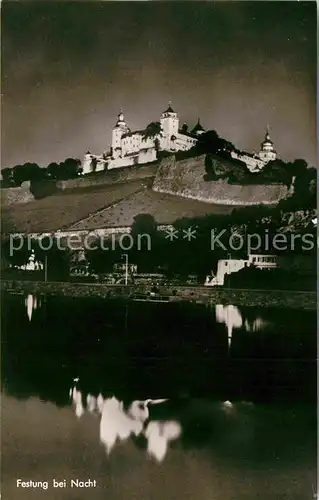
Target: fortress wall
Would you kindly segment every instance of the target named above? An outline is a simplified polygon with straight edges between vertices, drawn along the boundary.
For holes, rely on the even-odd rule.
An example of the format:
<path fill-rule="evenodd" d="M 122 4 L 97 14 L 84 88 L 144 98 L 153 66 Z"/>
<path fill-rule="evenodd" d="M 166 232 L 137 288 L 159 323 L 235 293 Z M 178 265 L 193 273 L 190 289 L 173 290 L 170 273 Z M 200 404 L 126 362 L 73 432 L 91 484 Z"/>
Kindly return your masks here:
<path fill-rule="evenodd" d="M 158 163 L 154 163 L 146 166 L 135 166 L 112 169 L 105 172 L 90 174 L 79 178 L 60 181 L 57 181 L 56 185 L 58 189 L 65 190 L 69 189 L 82 188 L 101 185 L 108 185 L 120 183 L 127 181 L 155 177 L 158 166 Z"/>
<path fill-rule="evenodd" d="M 34 200 L 34 197 L 30 190 L 30 181 L 25 181 L 27 182 L 22 183 L 21 187 L 15 187 L 11 188 L 1 189 L 1 206 L 8 206 L 18 204 L 26 203 Z"/>
<path fill-rule="evenodd" d="M 204 181 L 204 175 L 206 174 L 205 167 L 205 154 L 197 157 L 176 161 L 174 156 L 163 159 L 157 171 L 153 186 L 153 190 L 157 191 L 194 199 L 204 202 L 225 205 L 257 205 L 261 204 L 270 205 L 275 204 L 288 194 L 288 189 L 285 185 L 279 184 L 271 184 L 267 185 L 261 184 L 250 185 L 228 184 L 227 179 L 222 179 L 215 181 Z M 224 160 L 220 160 L 221 166 Z"/>

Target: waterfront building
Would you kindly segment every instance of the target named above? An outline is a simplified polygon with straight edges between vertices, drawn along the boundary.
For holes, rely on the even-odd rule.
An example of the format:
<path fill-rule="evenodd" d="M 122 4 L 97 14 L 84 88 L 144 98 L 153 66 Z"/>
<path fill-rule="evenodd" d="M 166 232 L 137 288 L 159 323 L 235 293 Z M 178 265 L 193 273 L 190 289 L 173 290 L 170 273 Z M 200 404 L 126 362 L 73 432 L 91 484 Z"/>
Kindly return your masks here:
<path fill-rule="evenodd" d="M 230 274 L 235 273 L 247 267 L 253 266 L 259 269 L 266 270 L 273 269 L 278 267 L 277 258 L 275 255 L 253 254 L 249 254 L 247 259 L 233 259 L 231 258 L 218 260 L 217 267 L 217 273 L 206 277 L 205 286 L 224 286 L 225 276 Z"/>
<path fill-rule="evenodd" d="M 70 277 L 86 277 L 90 276 L 89 264 L 86 262 L 82 262 L 71 266 L 70 269 Z"/>
<path fill-rule="evenodd" d="M 130 274 L 137 274 L 137 266 L 136 264 L 128 263 L 129 264 L 121 263 L 115 263 L 113 266 L 113 271 L 116 273 L 123 273 L 127 272 Z"/>
<path fill-rule="evenodd" d="M 23 265 L 19 266 L 15 266 L 15 268 L 28 271 L 42 271 L 44 267 L 42 262 L 36 260 L 35 253 L 33 249 L 27 263 Z"/>

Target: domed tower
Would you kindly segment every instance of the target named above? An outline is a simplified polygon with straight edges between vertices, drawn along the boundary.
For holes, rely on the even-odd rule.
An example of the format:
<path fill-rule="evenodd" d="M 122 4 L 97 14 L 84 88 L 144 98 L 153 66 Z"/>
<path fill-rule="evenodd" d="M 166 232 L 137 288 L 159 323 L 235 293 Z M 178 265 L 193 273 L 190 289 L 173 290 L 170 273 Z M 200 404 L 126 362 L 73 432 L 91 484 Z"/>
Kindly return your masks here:
<path fill-rule="evenodd" d="M 116 124 L 112 131 L 112 146 L 113 156 L 114 158 L 119 157 L 121 156 L 122 150 L 121 141 L 122 135 L 129 132 L 130 131 L 125 121 L 123 112 L 120 110 Z"/>
<path fill-rule="evenodd" d="M 171 150 L 171 138 L 177 136 L 179 127 L 179 120 L 177 114 L 172 108 L 170 101 L 169 106 L 162 114 L 160 119 L 161 127 L 163 132 L 163 136 L 161 140 L 161 149 L 167 150 Z"/>
<path fill-rule="evenodd" d="M 277 155 L 275 150 L 274 149 L 274 145 L 270 137 L 269 131 L 269 127 L 267 125 L 267 128 L 264 141 L 261 144 L 261 149 L 259 153 L 259 158 L 266 162 L 273 161 L 276 159 Z"/>

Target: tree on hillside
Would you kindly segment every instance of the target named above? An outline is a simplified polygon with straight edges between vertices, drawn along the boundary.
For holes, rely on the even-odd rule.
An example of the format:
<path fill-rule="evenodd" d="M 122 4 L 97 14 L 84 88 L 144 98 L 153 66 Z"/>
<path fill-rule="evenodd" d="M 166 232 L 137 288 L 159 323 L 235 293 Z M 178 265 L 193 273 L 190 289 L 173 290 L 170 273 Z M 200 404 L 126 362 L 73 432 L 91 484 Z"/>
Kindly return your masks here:
<path fill-rule="evenodd" d="M 46 169 L 48 178 L 56 180 L 59 179 L 60 169 L 60 168 L 59 164 L 55 162 L 51 162 L 47 167 Z"/>
<path fill-rule="evenodd" d="M 192 219 L 184 218 L 176 220 L 173 224 L 176 236 L 171 239 L 166 237 L 163 238 L 163 245 L 159 257 L 168 277 L 172 277 L 178 275 L 185 280 L 189 274 L 193 274 L 197 275 L 199 282 L 203 282 L 210 270 L 216 268 L 218 259 L 226 257 L 224 249 L 217 244 L 214 248 L 211 248 L 212 231 L 217 234 L 222 230 L 226 231 L 222 241 L 227 244 L 229 230 L 227 226 L 227 217 L 219 215 L 213 214 L 206 216 Z"/>
<path fill-rule="evenodd" d="M 160 235 L 157 227 L 157 223 L 152 215 L 148 214 L 138 214 L 134 219 L 131 230 L 131 235 L 134 241 L 134 245 L 130 253 L 130 258 L 132 262 L 136 263 L 140 272 L 147 272 L 154 271 L 159 264 L 160 254 Z"/>
<path fill-rule="evenodd" d="M 29 179 L 26 178 L 26 173 L 24 170 L 23 165 L 17 165 L 13 167 L 13 176 L 14 182 L 16 186 L 21 186 L 22 182 L 24 182 Z"/>
<path fill-rule="evenodd" d="M 301 159 L 297 159 L 293 161 L 295 162 L 289 163 L 288 162 L 287 166 L 292 175 L 296 176 L 303 175 L 306 173 L 308 166 L 307 162 L 305 160 Z"/>
<path fill-rule="evenodd" d="M 64 162 L 60 163 L 60 169 L 62 169 L 61 174 L 61 178 L 66 179 L 70 179 L 74 178 L 78 176 L 81 168 L 81 161 L 78 159 L 71 158 L 67 158 Z"/>
<path fill-rule="evenodd" d="M 27 172 L 26 177 L 27 175 L 29 181 L 32 182 L 36 182 L 41 180 L 44 179 L 44 178 L 46 174 L 45 169 L 40 168 L 38 164 L 34 163 L 24 163 L 24 168 Z"/>
<path fill-rule="evenodd" d="M 157 151 L 158 151 L 160 146 L 160 142 L 159 138 L 163 136 L 161 125 L 159 122 L 151 122 L 151 123 L 147 125 L 146 129 L 143 131 L 142 136 L 142 141 L 146 141 L 151 138 L 154 142 L 154 146 L 156 150 Z"/>
<path fill-rule="evenodd" d="M 29 162 L 13 167 L 13 178 L 16 185 L 19 186 L 25 181 L 36 182 L 45 178 L 46 173 L 45 169 L 40 168 L 38 164 Z"/>
<path fill-rule="evenodd" d="M 287 186 L 291 184 L 292 176 L 292 172 L 290 169 L 288 164 L 277 158 L 276 160 L 268 162 L 265 166 L 262 171 L 259 175 L 263 180 L 278 183 L 282 183 L 287 185 Z"/>
<path fill-rule="evenodd" d="M 118 249 L 112 250 L 112 243 L 111 239 L 105 238 L 102 245 L 100 239 L 97 239 L 95 245 L 92 244 L 90 250 L 86 250 L 85 254 L 86 258 L 90 265 L 90 268 L 96 273 L 101 273 L 112 272 L 114 263 L 119 261 L 121 257 Z"/>
<path fill-rule="evenodd" d="M 220 144 L 220 139 L 216 131 L 214 130 L 210 130 L 206 132 L 205 132 L 199 136 L 197 144 L 195 146 L 199 154 L 202 154 L 215 153 L 218 151 Z"/>
<path fill-rule="evenodd" d="M 317 206 L 317 170 L 314 168 L 308 168 L 301 174 L 296 176 L 294 184 L 294 192 L 292 197 L 299 208 L 303 209 L 316 208 Z"/>
<path fill-rule="evenodd" d="M 49 281 L 60 281 L 68 280 L 69 276 L 69 265 L 70 257 L 67 249 L 61 249 L 61 246 L 55 238 L 43 237 L 40 241 L 36 240 L 33 242 L 32 249 L 34 250 L 36 259 L 44 264 L 47 262 L 47 277 Z"/>
<path fill-rule="evenodd" d="M 159 136 L 162 136 L 162 130 L 160 122 L 152 122 L 150 123 L 149 123 L 144 131 L 143 130 L 142 136 L 142 140 L 146 141 L 148 139 L 154 139 Z"/>

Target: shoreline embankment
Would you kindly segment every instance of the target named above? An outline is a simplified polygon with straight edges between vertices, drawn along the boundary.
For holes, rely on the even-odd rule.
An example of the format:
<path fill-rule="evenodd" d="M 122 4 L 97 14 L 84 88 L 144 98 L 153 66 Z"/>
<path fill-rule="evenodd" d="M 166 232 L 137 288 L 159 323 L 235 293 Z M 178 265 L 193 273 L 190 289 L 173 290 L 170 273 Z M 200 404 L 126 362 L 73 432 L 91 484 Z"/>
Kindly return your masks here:
<path fill-rule="evenodd" d="M 175 285 L 159 286 L 157 294 L 150 294 L 150 287 L 142 285 L 135 286 L 115 285 L 109 285 L 98 283 L 25 281 L 1 280 L 1 291 L 14 295 L 33 294 L 41 294 L 49 296 L 93 297 L 111 299 L 121 299 L 130 301 L 167 302 L 187 301 L 193 303 L 233 305 L 251 307 L 287 308 L 317 311 L 317 293 L 312 291 L 274 290 L 240 289 L 218 288 L 199 286 L 187 286 Z"/>

